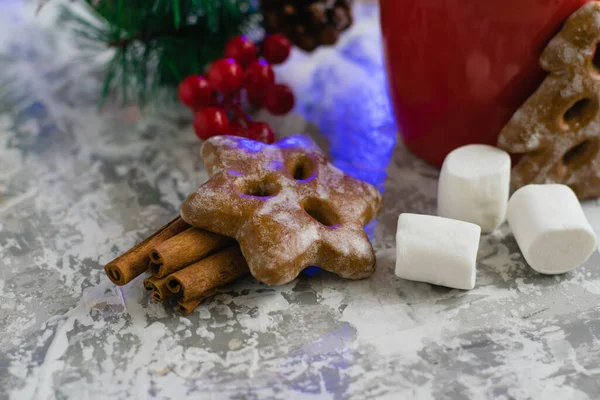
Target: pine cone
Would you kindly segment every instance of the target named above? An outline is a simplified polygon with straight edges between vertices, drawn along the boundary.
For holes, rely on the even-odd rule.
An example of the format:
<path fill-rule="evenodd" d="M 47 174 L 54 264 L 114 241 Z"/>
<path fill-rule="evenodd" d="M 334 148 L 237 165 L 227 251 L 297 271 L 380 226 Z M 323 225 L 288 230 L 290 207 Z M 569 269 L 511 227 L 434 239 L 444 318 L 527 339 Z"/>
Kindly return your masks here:
<path fill-rule="evenodd" d="M 352 23 L 351 0 L 261 0 L 261 9 L 265 22 L 265 27 L 268 33 L 278 33 L 286 35 L 295 45 L 304 50 L 311 51 L 321 45 L 330 45 L 336 43 L 341 32 L 349 28 Z"/>

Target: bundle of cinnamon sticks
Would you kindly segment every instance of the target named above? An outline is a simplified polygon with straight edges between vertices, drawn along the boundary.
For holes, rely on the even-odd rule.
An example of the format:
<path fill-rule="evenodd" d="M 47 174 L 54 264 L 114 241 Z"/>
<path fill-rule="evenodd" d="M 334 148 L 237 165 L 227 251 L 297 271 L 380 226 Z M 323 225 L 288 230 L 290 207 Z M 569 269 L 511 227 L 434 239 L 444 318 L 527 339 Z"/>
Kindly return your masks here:
<path fill-rule="evenodd" d="M 151 236 L 106 265 L 105 272 L 112 282 L 120 286 L 126 284 L 144 272 L 149 272 L 152 276 L 144 280 L 144 287 L 152 292 L 153 299 L 160 302 L 173 298 L 177 301 L 178 308 L 185 315 L 189 314 L 205 299 L 215 293 L 216 289 L 248 273 L 249 269 L 238 245 L 233 239 L 190 226 L 180 218 L 176 218 L 161 228 Z"/>

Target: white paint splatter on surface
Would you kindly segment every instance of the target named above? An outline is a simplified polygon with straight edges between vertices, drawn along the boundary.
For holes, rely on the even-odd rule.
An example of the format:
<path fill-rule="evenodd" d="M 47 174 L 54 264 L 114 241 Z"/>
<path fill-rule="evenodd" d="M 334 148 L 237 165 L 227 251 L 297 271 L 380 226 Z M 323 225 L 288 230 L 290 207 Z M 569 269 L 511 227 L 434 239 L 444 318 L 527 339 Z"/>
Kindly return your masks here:
<path fill-rule="evenodd" d="M 352 282 L 321 272 L 280 287 L 266 287 L 248 278 L 229 286 L 186 318 L 152 301 L 142 288 L 141 277 L 122 289 L 114 286 L 104 275 L 102 265 L 174 216 L 183 198 L 207 178 L 198 157 L 200 147 L 189 130 L 181 131 L 173 114 L 150 115 L 133 124 L 116 108 L 97 115 L 94 105 L 97 86 L 70 86 L 70 78 L 36 79 L 30 65 L 47 65 L 47 72 L 59 71 L 71 54 L 53 51 L 52 35 L 44 35 L 44 24 L 36 20 L 32 26 L 22 21 L 12 40 L 24 40 L 31 49 L 27 56 L 14 52 L 0 78 L 15 77 L 17 85 L 32 84 L 37 89 L 24 99 L 0 98 L 0 399 L 105 398 L 320 398 L 511 399 L 540 398 L 597 399 L 600 393 L 600 255 L 596 254 L 583 266 L 563 276 L 542 277 L 526 266 L 507 226 L 481 239 L 476 289 L 466 292 L 396 279 L 393 274 L 395 221 L 400 212 L 434 213 L 437 172 L 414 158 L 399 145 L 391 159 L 372 160 L 358 159 L 357 164 L 372 177 L 387 167 L 384 209 L 374 233 L 379 266 L 373 279 Z M 311 80 L 306 63 L 324 64 L 338 56 L 332 49 L 322 49 L 309 60 L 294 54 L 299 79 Z M 340 45 L 340 52 L 356 39 L 374 37 L 376 14 L 357 24 Z M 297 116 L 274 121 L 286 135 L 298 129 L 312 131 L 318 142 L 324 138 Z M 584 207 L 595 229 L 600 232 L 599 203 L 587 202 Z M 340 138 L 325 130 L 332 154 L 340 154 Z M 324 94 L 323 108 L 336 103 L 336 92 Z M 0 51 L 4 54 L 11 41 L 0 34 Z M 382 146 L 361 141 L 368 153 Z M 75 74 L 84 66 L 68 66 Z"/>

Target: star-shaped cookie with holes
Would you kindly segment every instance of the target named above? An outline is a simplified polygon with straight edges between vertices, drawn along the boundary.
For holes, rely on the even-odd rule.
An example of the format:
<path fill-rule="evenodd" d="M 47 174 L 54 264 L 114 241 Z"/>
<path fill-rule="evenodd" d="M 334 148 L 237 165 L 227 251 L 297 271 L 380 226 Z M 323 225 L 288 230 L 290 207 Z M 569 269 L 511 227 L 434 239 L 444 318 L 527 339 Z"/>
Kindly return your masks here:
<path fill-rule="evenodd" d="M 375 269 L 375 253 L 363 227 L 380 212 L 382 196 L 375 187 L 345 174 L 327 161 L 326 155 L 308 136 L 297 135 L 285 138 L 272 145 L 236 137 L 224 136 L 213 137 L 204 143 L 201 151 L 210 179 L 186 199 L 181 208 L 181 218 L 193 226 L 235 238 L 238 242 L 254 277 L 267 284 L 277 285 L 291 282 L 306 267 L 315 265 L 348 279 L 360 279 L 370 277 Z"/>

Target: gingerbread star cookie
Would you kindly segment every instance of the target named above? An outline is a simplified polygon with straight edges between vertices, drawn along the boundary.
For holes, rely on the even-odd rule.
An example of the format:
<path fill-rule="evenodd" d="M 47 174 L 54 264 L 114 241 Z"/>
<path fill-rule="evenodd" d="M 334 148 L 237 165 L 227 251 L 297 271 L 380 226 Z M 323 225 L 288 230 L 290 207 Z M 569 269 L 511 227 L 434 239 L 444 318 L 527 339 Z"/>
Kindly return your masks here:
<path fill-rule="evenodd" d="M 278 285 L 292 281 L 306 267 L 315 265 L 349 279 L 361 279 L 371 276 L 376 268 L 374 251 L 363 227 L 379 213 L 382 201 L 381 194 L 374 186 L 346 175 L 328 162 L 325 154 L 309 137 L 299 135 L 285 138 L 272 145 L 236 137 L 224 136 L 213 137 L 204 143 L 201 151 L 210 179 L 186 199 L 181 208 L 181 218 L 191 225 L 234 238 L 238 241 L 253 276 L 264 283 Z"/>
<path fill-rule="evenodd" d="M 499 135 L 498 146 L 512 153 L 524 154 L 512 172 L 512 182 L 515 189 L 530 183 L 562 183 L 571 187 L 580 199 L 600 196 L 600 45 L 600 2 L 589 2 L 568 18 L 560 32 L 549 42 L 540 59 L 541 65 L 549 74 L 534 94 L 522 105 Z"/>

